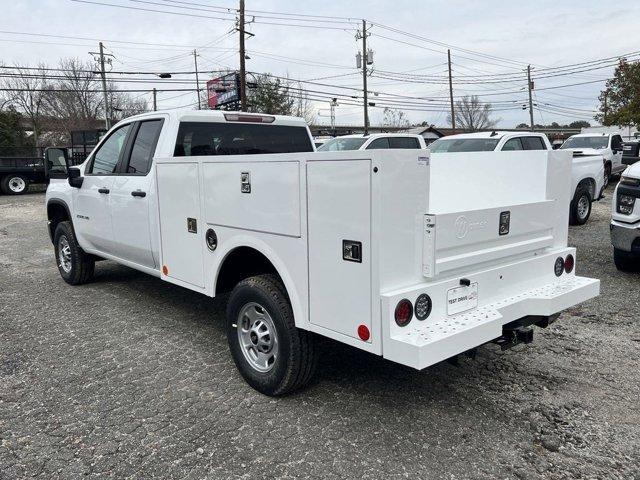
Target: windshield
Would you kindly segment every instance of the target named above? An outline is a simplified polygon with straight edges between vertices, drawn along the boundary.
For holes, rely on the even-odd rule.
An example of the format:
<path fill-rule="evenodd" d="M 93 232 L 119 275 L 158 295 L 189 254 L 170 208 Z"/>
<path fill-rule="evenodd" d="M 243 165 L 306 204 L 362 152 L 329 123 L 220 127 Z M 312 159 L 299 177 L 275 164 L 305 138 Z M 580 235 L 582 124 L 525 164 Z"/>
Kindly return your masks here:
<path fill-rule="evenodd" d="M 353 150 L 357 150 L 364 144 L 367 139 L 366 137 L 359 138 L 359 137 L 353 138 L 355 137 L 344 138 L 338 137 L 325 142 L 322 146 L 318 147 L 317 151 L 338 151 Z"/>
<path fill-rule="evenodd" d="M 581 148 L 602 149 L 607 148 L 608 144 L 608 136 L 604 136 L 599 136 L 577 137 L 572 137 L 566 140 L 564 144 L 560 147 L 561 149 L 576 148 Z"/>
<path fill-rule="evenodd" d="M 500 138 L 453 138 L 451 139 L 441 138 L 432 143 L 429 147 L 432 153 L 453 152 L 467 152 L 490 151 L 494 150 Z"/>

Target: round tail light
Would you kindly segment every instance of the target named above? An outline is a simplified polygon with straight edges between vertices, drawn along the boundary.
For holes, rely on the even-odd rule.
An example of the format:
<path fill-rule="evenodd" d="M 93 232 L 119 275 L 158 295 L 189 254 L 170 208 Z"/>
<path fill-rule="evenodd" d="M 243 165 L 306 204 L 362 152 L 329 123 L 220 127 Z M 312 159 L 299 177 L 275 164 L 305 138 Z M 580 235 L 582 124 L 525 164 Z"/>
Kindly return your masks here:
<path fill-rule="evenodd" d="M 414 311 L 415 315 L 418 320 L 424 320 L 430 315 L 432 308 L 432 302 L 430 297 L 426 294 L 422 294 L 418 296 L 415 302 L 415 306 Z"/>
<path fill-rule="evenodd" d="M 566 258 L 564 262 L 564 269 L 566 273 L 570 273 L 573 271 L 575 260 L 574 262 L 574 258 L 572 254 L 569 254 Z"/>
<path fill-rule="evenodd" d="M 411 303 L 408 299 L 402 299 L 397 305 L 394 313 L 396 324 L 401 327 L 408 325 L 412 318 L 413 314 L 413 307 Z"/>
<path fill-rule="evenodd" d="M 554 272 L 557 277 L 560 277 L 564 271 L 565 265 L 564 259 L 562 257 L 558 257 L 555 262 L 554 267 Z"/>
<path fill-rule="evenodd" d="M 359 338 L 364 341 L 368 341 L 370 337 L 370 331 L 369 329 L 366 325 L 362 324 L 358 326 L 357 331 Z"/>

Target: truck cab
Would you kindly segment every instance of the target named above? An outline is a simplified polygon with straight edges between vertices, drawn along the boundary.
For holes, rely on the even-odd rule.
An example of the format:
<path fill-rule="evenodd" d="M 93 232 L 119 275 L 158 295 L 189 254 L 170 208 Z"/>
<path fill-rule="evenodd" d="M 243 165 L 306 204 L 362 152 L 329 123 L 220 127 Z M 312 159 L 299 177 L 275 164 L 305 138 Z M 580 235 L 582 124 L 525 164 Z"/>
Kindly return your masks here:
<path fill-rule="evenodd" d="M 80 167 L 55 168 L 47 193 L 47 213 L 58 270 L 63 280 L 72 286 L 90 282 L 99 259 L 111 260 L 212 298 L 229 292 L 224 326 L 231 355 L 242 377 L 257 391 L 277 397 L 303 387 L 311 378 L 322 347 L 316 336 L 324 336 L 418 370 L 492 342 L 504 348 L 532 341 L 534 327 L 547 328 L 565 309 L 598 295 L 600 281 L 576 276 L 576 250 L 567 245 L 570 153 L 544 150 L 521 152 L 462 152 L 439 157 L 422 148 L 379 149 L 315 152 L 307 124 L 300 118 L 218 111 L 175 111 L 144 114 L 124 120 L 110 130 Z"/>

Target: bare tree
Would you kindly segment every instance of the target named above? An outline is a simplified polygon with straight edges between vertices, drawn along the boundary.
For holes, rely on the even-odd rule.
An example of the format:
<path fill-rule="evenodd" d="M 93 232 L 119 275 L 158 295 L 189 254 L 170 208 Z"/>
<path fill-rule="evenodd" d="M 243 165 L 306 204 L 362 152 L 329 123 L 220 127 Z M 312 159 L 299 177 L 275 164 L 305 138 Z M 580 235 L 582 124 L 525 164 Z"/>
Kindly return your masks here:
<path fill-rule="evenodd" d="M 115 122 L 119 121 L 130 116 L 142 113 L 149 111 L 148 102 L 143 98 L 139 97 L 133 97 L 127 93 L 118 91 L 113 85 L 109 84 L 108 86 L 109 90 L 108 94 L 109 98 L 109 103 L 111 107 L 111 119 Z M 99 104 L 102 105 L 103 101 Z"/>
<path fill-rule="evenodd" d="M 482 104 L 478 96 L 472 96 L 465 96 L 455 103 L 455 116 L 456 126 L 461 129 L 468 131 L 475 131 L 485 129 L 490 129 L 494 128 L 500 119 L 495 120 L 491 119 L 491 105 L 487 103 Z M 451 125 L 451 117 L 449 114 L 448 121 Z"/>
<path fill-rule="evenodd" d="M 407 128 L 410 124 L 404 111 L 387 107 L 385 107 L 383 113 L 383 127 L 400 128 Z"/>
<path fill-rule="evenodd" d="M 4 80 L 2 84 L 7 90 L 5 98 L 8 100 L 7 104 L 11 104 L 25 116 L 31 124 L 33 133 L 34 145 L 39 147 L 39 137 L 42 127 L 43 114 L 45 105 L 46 92 L 42 90 L 47 89 L 46 76 L 47 71 L 45 64 L 39 64 L 37 68 L 33 70 L 19 67 L 13 70 Z"/>
<path fill-rule="evenodd" d="M 296 88 L 297 92 L 294 96 L 294 102 L 292 114 L 298 117 L 303 117 L 308 124 L 312 124 L 316 117 L 316 110 L 309 98 L 308 92 L 304 89 L 300 83 L 298 83 Z"/>

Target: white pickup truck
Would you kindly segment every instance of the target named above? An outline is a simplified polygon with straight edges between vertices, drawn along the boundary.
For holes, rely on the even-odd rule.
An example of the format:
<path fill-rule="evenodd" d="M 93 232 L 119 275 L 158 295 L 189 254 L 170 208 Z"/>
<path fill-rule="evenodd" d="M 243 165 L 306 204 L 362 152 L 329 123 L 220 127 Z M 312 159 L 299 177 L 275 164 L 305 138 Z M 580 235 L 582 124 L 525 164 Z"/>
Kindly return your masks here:
<path fill-rule="evenodd" d="M 612 205 L 612 218 L 610 227 L 611 241 L 614 248 L 614 261 L 617 268 L 622 271 L 635 272 L 640 271 L 640 200 L 640 163 L 635 163 L 625 170 L 615 190 Z"/>
<path fill-rule="evenodd" d="M 567 152 L 536 151 L 513 157 L 512 153 L 453 154 L 447 158 L 430 159 L 428 150 L 416 149 L 316 152 L 303 119 L 231 112 L 191 112 L 147 113 L 126 119 L 111 129 L 81 167 L 62 166 L 65 152 L 50 150 L 51 180 L 46 197 L 49 226 L 59 271 L 65 282 L 75 285 L 90 281 L 97 259 L 109 259 L 211 297 L 229 292 L 225 327 L 232 356 L 246 382 L 266 395 L 282 395 L 303 386 L 312 376 L 319 352 L 314 335 L 322 335 L 419 370 L 492 341 L 505 348 L 532 340 L 533 325 L 546 327 L 560 311 L 598 295 L 600 281 L 575 275 L 576 250 L 567 246 L 570 156 Z"/>
<path fill-rule="evenodd" d="M 430 149 L 433 154 L 489 151 L 498 152 L 511 152 L 545 150 L 553 150 L 547 137 L 544 133 L 526 132 L 492 131 L 453 135 L 438 139 L 430 145 Z M 571 179 L 571 192 L 573 192 L 570 203 L 569 218 L 570 223 L 574 225 L 582 225 L 586 223 L 590 216 L 593 201 L 599 200 L 605 187 L 605 171 L 602 154 L 595 151 L 588 152 L 573 152 L 572 168 L 570 173 Z"/>
<path fill-rule="evenodd" d="M 609 183 L 612 175 L 621 173 L 625 170 L 626 166 L 622 161 L 623 153 L 623 143 L 622 136 L 618 133 L 598 133 L 594 132 L 577 134 L 570 137 L 563 143 L 560 149 L 571 150 L 575 156 L 587 156 L 602 155 L 604 164 L 604 173 L 605 189 Z"/>
<path fill-rule="evenodd" d="M 414 134 L 392 133 L 379 133 L 366 135 L 356 134 L 339 136 L 326 141 L 316 149 L 319 151 L 338 151 L 357 150 L 392 149 L 407 149 L 426 148 L 426 143 L 424 139 L 421 135 Z"/>

